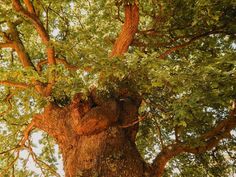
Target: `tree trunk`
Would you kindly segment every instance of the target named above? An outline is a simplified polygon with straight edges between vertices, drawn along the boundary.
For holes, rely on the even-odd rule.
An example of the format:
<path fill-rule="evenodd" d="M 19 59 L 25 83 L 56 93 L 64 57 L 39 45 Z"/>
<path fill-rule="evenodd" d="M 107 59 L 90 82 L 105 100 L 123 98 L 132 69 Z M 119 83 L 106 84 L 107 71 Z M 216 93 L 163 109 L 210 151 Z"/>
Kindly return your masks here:
<path fill-rule="evenodd" d="M 127 128 L 122 128 L 122 125 L 131 123 L 137 119 L 138 104 L 129 99 L 123 99 L 122 101 L 108 100 L 100 105 L 96 105 L 90 100 L 85 101 L 81 99 L 79 94 L 78 96 L 74 98 L 70 105 L 62 108 L 51 104 L 47 106 L 42 114 L 35 116 L 34 120 L 36 127 L 47 132 L 49 134 L 57 141 L 63 157 L 64 169 L 66 177 L 73 177 L 77 176 L 90 177 L 96 176 L 107 177 L 141 177 L 148 176 L 145 168 L 146 164 L 141 157 L 134 142 L 138 127 L 137 125 Z"/>
<path fill-rule="evenodd" d="M 106 130 L 94 135 L 75 137 L 70 144 L 61 144 L 60 147 L 63 155 L 64 165 L 65 172 L 67 177 L 77 176 L 90 177 L 94 176 L 115 177 L 121 176 L 122 177 L 142 177 L 144 172 L 143 162 L 134 144 L 129 141 L 126 137 L 123 130 L 116 127 L 111 127 Z"/>

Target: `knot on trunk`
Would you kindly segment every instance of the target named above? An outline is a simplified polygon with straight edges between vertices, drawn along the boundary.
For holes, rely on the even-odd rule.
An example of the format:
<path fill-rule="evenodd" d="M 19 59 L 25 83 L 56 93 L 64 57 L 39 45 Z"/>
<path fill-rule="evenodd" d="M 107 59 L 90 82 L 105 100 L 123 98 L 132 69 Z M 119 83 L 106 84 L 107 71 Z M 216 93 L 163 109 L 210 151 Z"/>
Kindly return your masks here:
<path fill-rule="evenodd" d="M 74 100 L 71 105 L 71 111 L 72 127 L 77 134 L 80 135 L 90 135 L 99 133 L 103 131 L 116 122 L 117 122 L 120 112 L 119 104 L 118 104 L 116 100 L 109 100 L 100 105 L 93 107 L 92 106 L 91 100 L 82 100 L 80 96 L 76 96 Z"/>

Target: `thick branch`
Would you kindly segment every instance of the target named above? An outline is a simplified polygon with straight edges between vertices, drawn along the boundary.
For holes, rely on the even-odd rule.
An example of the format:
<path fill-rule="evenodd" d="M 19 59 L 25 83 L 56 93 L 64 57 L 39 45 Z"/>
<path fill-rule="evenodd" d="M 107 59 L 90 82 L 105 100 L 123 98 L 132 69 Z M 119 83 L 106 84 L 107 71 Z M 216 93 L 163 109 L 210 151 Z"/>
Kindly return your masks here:
<path fill-rule="evenodd" d="M 158 177 L 159 177 L 163 175 L 166 163 L 172 158 L 185 152 L 190 153 L 196 154 L 203 153 L 217 146 L 222 139 L 231 137 L 230 136 L 230 131 L 234 129 L 236 126 L 236 109 L 235 107 L 230 111 L 229 118 L 223 120 L 218 123 L 217 126 L 206 133 L 197 138 L 193 139 L 193 141 L 199 141 L 204 143 L 194 147 L 190 145 L 182 142 L 178 142 L 174 144 L 172 144 L 164 148 L 163 149 L 157 156 L 154 161 L 152 165 L 154 172 L 153 176 L 154 175 Z"/>
<path fill-rule="evenodd" d="M 12 45 L 11 45 L 15 51 L 16 51 L 21 62 L 24 67 L 33 67 L 34 69 L 34 66 L 29 57 L 28 53 L 27 53 L 23 44 L 19 36 L 19 32 L 17 31 L 16 26 L 14 23 L 8 22 L 9 31 L 11 35 L 12 39 Z"/>
<path fill-rule="evenodd" d="M 31 14 L 35 14 L 34 8 L 30 0 L 24 0 L 25 6 L 26 4 L 27 9 Z"/>
<path fill-rule="evenodd" d="M 110 57 L 115 57 L 123 55 L 126 51 L 127 53 L 128 48 L 132 42 L 136 33 L 138 29 L 139 19 L 139 11 L 138 4 L 136 3 L 132 5 L 126 5 L 125 8 L 125 21 L 120 34 L 115 43 L 111 52 Z"/>
<path fill-rule="evenodd" d="M 3 46 L 1 47 L 10 47 L 15 50 L 18 56 L 20 61 L 25 68 L 29 68 L 30 67 L 35 69 L 33 70 L 36 70 L 32 62 L 31 61 L 29 56 L 19 36 L 19 32 L 18 32 L 16 27 L 17 23 L 8 22 L 9 32 L 11 36 L 11 39 L 8 38 L 5 40 L 9 42 L 1 45 Z M 32 81 L 35 87 L 36 91 L 38 91 L 40 94 L 45 95 L 43 92 L 43 88 L 41 83 L 40 82 L 33 79 Z M 19 86 L 17 83 L 16 85 L 19 87 Z M 21 87 L 23 86 L 21 83 Z M 7 83 L 5 82 L 4 82 L 5 84 Z M 24 86 L 25 88 L 25 85 Z"/>

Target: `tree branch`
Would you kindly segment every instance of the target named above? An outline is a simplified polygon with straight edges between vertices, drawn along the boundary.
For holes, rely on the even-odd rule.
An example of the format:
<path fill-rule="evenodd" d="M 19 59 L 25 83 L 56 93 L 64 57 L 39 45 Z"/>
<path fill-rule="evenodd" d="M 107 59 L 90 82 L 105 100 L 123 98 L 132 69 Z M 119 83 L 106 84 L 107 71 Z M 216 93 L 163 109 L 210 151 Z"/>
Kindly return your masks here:
<path fill-rule="evenodd" d="M 65 60 L 66 59 L 59 58 L 55 58 L 57 63 L 60 63 L 64 65 L 65 67 L 66 68 L 70 70 L 74 70 L 74 71 L 79 69 L 79 68 L 73 65 L 72 65 Z M 48 60 L 43 60 L 39 62 L 38 63 L 36 67 L 37 71 L 40 72 L 42 71 L 42 65 L 49 63 L 48 62 Z"/>
<path fill-rule="evenodd" d="M 13 48 L 13 46 L 14 48 L 13 43 L 0 43 L 0 49 L 7 48 Z"/>
<path fill-rule="evenodd" d="M 55 56 L 55 52 L 54 48 L 50 42 L 50 37 L 39 18 L 35 13 L 34 10 L 33 4 L 28 0 L 24 0 L 24 2 L 27 8 L 27 10 L 23 7 L 19 0 L 12 0 L 12 4 L 15 11 L 30 21 L 33 26 L 36 30 L 40 37 L 44 45 L 46 45 L 46 49 L 48 64 L 51 65 L 55 65 L 56 63 Z M 55 83 L 55 76 L 53 77 L 51 77 L 49 82 L 45 89 L 42 92 L 42 88 L 41 91 L 45 96 L 49 96 L 51 94 L 53 86 Z"/>
<path fill-rule="evenodd" d="M 228 34 L 227 32 L 219 30 L 211 30 L 213 31 L 206 32 L 199 35 L 197 35 L 193 37 L 186 42 L 183 43 L 179 45 L 174 46 L 167 50 L 158 57 L 158 58 L 163 59 L 168 55 L 178 50 L 186 47 L 190 45 L 194 42 L 204 37 L 214 34 L 219 34 L 224 33 Z"/>
<path fill-rule="evenodd" d="M 141 117 L 141 118 L 134 121 L 128 124 L 118 126 L 121 128 L 128 128 L 133 126 L 144 120 L 146 117 L 142 116 L 144 117 Z"/>
<path fill-rule="evenodd" d="M 10 44 L 11 41 L 9 37 L 6 32 L 0 31 L 0 35 L 2 38 L 4 42 L 8 43 L 9 42 Z M 5 23 L 5 22 L 4 21 L 4 23 Z"/>
<path fill-rule="evenodd" d="M 11 109 L 12 111 L 12 106 L 11 101 L 10 101 L 13 96 L 13 94 L 9 93 L 3 101 L 4 103 L 5 101 L 8 105 L 6 110 L 0 113 L 0 117 L 4 115 L 5 114 L 7 114 Z"/>
<path fill-rule="evenodd" d="M 19 36 L 19 33 L 16 27 L 19 23 L 19 21 L 15 21 L 17 22 L 7 22 L 7 24 L 9 28 L 8 33 L 10 34 L 11 38 L 11 40 L 5 32 L 0 32 L 1 37 L 2 36 L 6 43 L 0 43 L 0 49 L 3 48 L 11 48 L 16 51 L 20 61 L 25 68 L 31 67 L 36 71 L 37 71 L 30 59 L 30 58 Z M 53 78 L 47 86 L 43 86 L 43 85 L 41 82 L 34 79 L 32 79 L 33 85 L 34 85 L 37 92 L 44 96 L 49 96 L 51 92 L 52 88 L 52 84 L 54 83 Z M 23 84 L 18 84 L 6 83 L 5 81 L 1 83 L 10 86 L 15 86 L 23 88 L 27 88 L 25 86 L 27 85 Z"/>
<path fill-rule="evenodd" d="M 19 144 L 21 147 L 25 146 L 25 142 L 28 140 L 30 132 L 31 132 L 35 125 L 35 122 L 33 121 L 31 121 L 31 124 L 30 122 L 26 128 L 23 133 L 23 137 L 19 143 Z"/>
<path fill-rule="evenodd" d="M 27 9 L 28 7 L 28 11 L 24 9 L 19 0 L 12 0 L 13 7 L 16 11 L 17 12 L 30 21 L 38 33 L 40 37 L 41 38 L 43 43 L 47 46 L 46 53 L 47 51 L 48 63 L 51 64 L 55 64 L 56 62 L 54 56 L 55 58 L 55 53 L 54 48 L 50 43 L 50 38 L 47 32 L 39 18 L 38 18 L 34 12 L 33 6 L 31 2 L 28 0 L 24 0 L 24 4 L 25 2 Z"/>
<path fill-rule="evenodd" d="M 31 14 L 35 14 L 35 11 L 33 6 L 30 0 L 24 0 L 25 6 L 26 4 L 27 9 Z"/>
<path fill-rule="evenodd" d="M 228 118 L 221 121 L 217 124 L 217 126 L 199 137 L 192 139 L 193 142 L 199 141 L 203 143 L 194 147 L 189 144 L 182 142 L 177 142 L 173 144 L 171 144 L 162 149 L 162 150 L 157 156 L 153 162 L 152 167 L 155 176 L 160 177 L 163 175 L 166 163 L 172 158 L 183 153 L 191 153 L 196 154 L 203 153 L 217 146 L 222 139 L 231 137 L 230 136 L 230 131 L 234 129 L 236 126 L 236 108 L 234 105 L 231 111 L 230 110 L 229 116 Z"/>
<path fill-rule="evenodd" d="M 136 33 L 138 29 L 139 19 L 139 11 L 138 2 L 135 2 L 132 6 L 131 4 L 125 5 L 125 21 L 122 27 L 122 29 L 113 47 L 110 57 L 115 57 L 123 55 L 126 51 L 127 53 L 128 48 L 132 42 Z"/>
<path fill-rule="evenodd" d="M 27 68 L 28 67 L 30 67 L 34 68 L 34 66 L 29 57 L 28 53 L 27 53 L 23 44 L 20 38 L 19 37 L 19 33 L 16 28 L 16 24 L 12 23 L 13 22 L 8 22 L 9 32 L 11 35 L 12 39 L 11 44 L 12 42 L 12 48 L 16 51 L 23 66 Z"/>
<path fill-rule="evenodd" d="M 40 164 L 40 163 L 42 164 L 56 176 L 59 177 L 61 176 L 49 165 L 43 161 L 39 159 L 33 150 L 30 144 L 30 142 L 28 146 L 26 146 L 28 150 L 28 151 L 32 157 L 33 161 L 38 165 L 41 170 L 42 174 L 43 172 L 44 174 L 43 169 Z"/>
<path fill-rule="evenodd" d="M 8 166 L 4 169 L 3 170 L 1 173 L 1 177 L 4 176 L 5 176 L 5 175 L 9 170 L 12 166 L 13 167 L 16 162 L 19 158 L 19 154 L 20 156 L 19 151 L 17 151 L 16 157 L 14 159 Z"/>
<path fill-rule="evenodd" d="M 25 144 L 26 140 L 28 140 L 29 134 L 32 129 L 34 126 L 34 122 L 32 121 L 27 127 L 24 131 L 24 135 L 20 142 L 18 143 L 16 147 L 10 149 L 0 153 L 1 154 L 7 153 L 13 150 L 14 150 L 13 154 L 13 156 L 16 151 L 16 156 L 12 162 L 2 171 L 0 176 L 6 174 L 11 167 L 15 164 L 18 159 L 20 154 L 20 150 L 21 150 L 26 147 Z"/>
<path fill-rule="evenodd" d="M 24 83 L 20 83 L 9 81 L 0 81 L 0 85 L 11 86 L 9 87 L 14 87 L 22 89 L 26 89 L 32 86 Z"/>

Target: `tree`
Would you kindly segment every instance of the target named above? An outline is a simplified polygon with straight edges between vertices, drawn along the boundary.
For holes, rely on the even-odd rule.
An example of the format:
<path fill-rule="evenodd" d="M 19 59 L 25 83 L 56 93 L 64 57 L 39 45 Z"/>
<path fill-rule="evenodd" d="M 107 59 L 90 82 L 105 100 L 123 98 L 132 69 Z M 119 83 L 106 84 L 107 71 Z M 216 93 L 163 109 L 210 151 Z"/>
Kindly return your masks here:
<path fill-rule="evenodd" d="M 45 176 L 57 176 L 54 144 L 58 144 L 63 160 L 64 170 L 67 177 L 81 176 L 85 177 L 98 176 L 110 177 L 115 176 L 133 177 L 174 176 L 229 176 L 235 172 L 236 144 L 235 132 L 236 122 L 236 63 L 235 59 L 236 37 L 236 5 L 234 0 L 179 0 L 157 1 L 89 0 L 85 1 L 75 0 L 56 1 L 50 0 L 6 0 L 0 4 L 0 47 L 1 51 L 0 70 L 1 99 L 0 128 L 0 168 L 2 176 L 35 176 L 35 173 L 26 168 L 29 158 L 32 158 Z M 36 145 L 31 135 L 34 132 L 43 132 L 41 142 L 41 156 L 34 152 Z M 24 159 L 19 155 L 23 151 L 28 151 L 29 157 Z"/>

